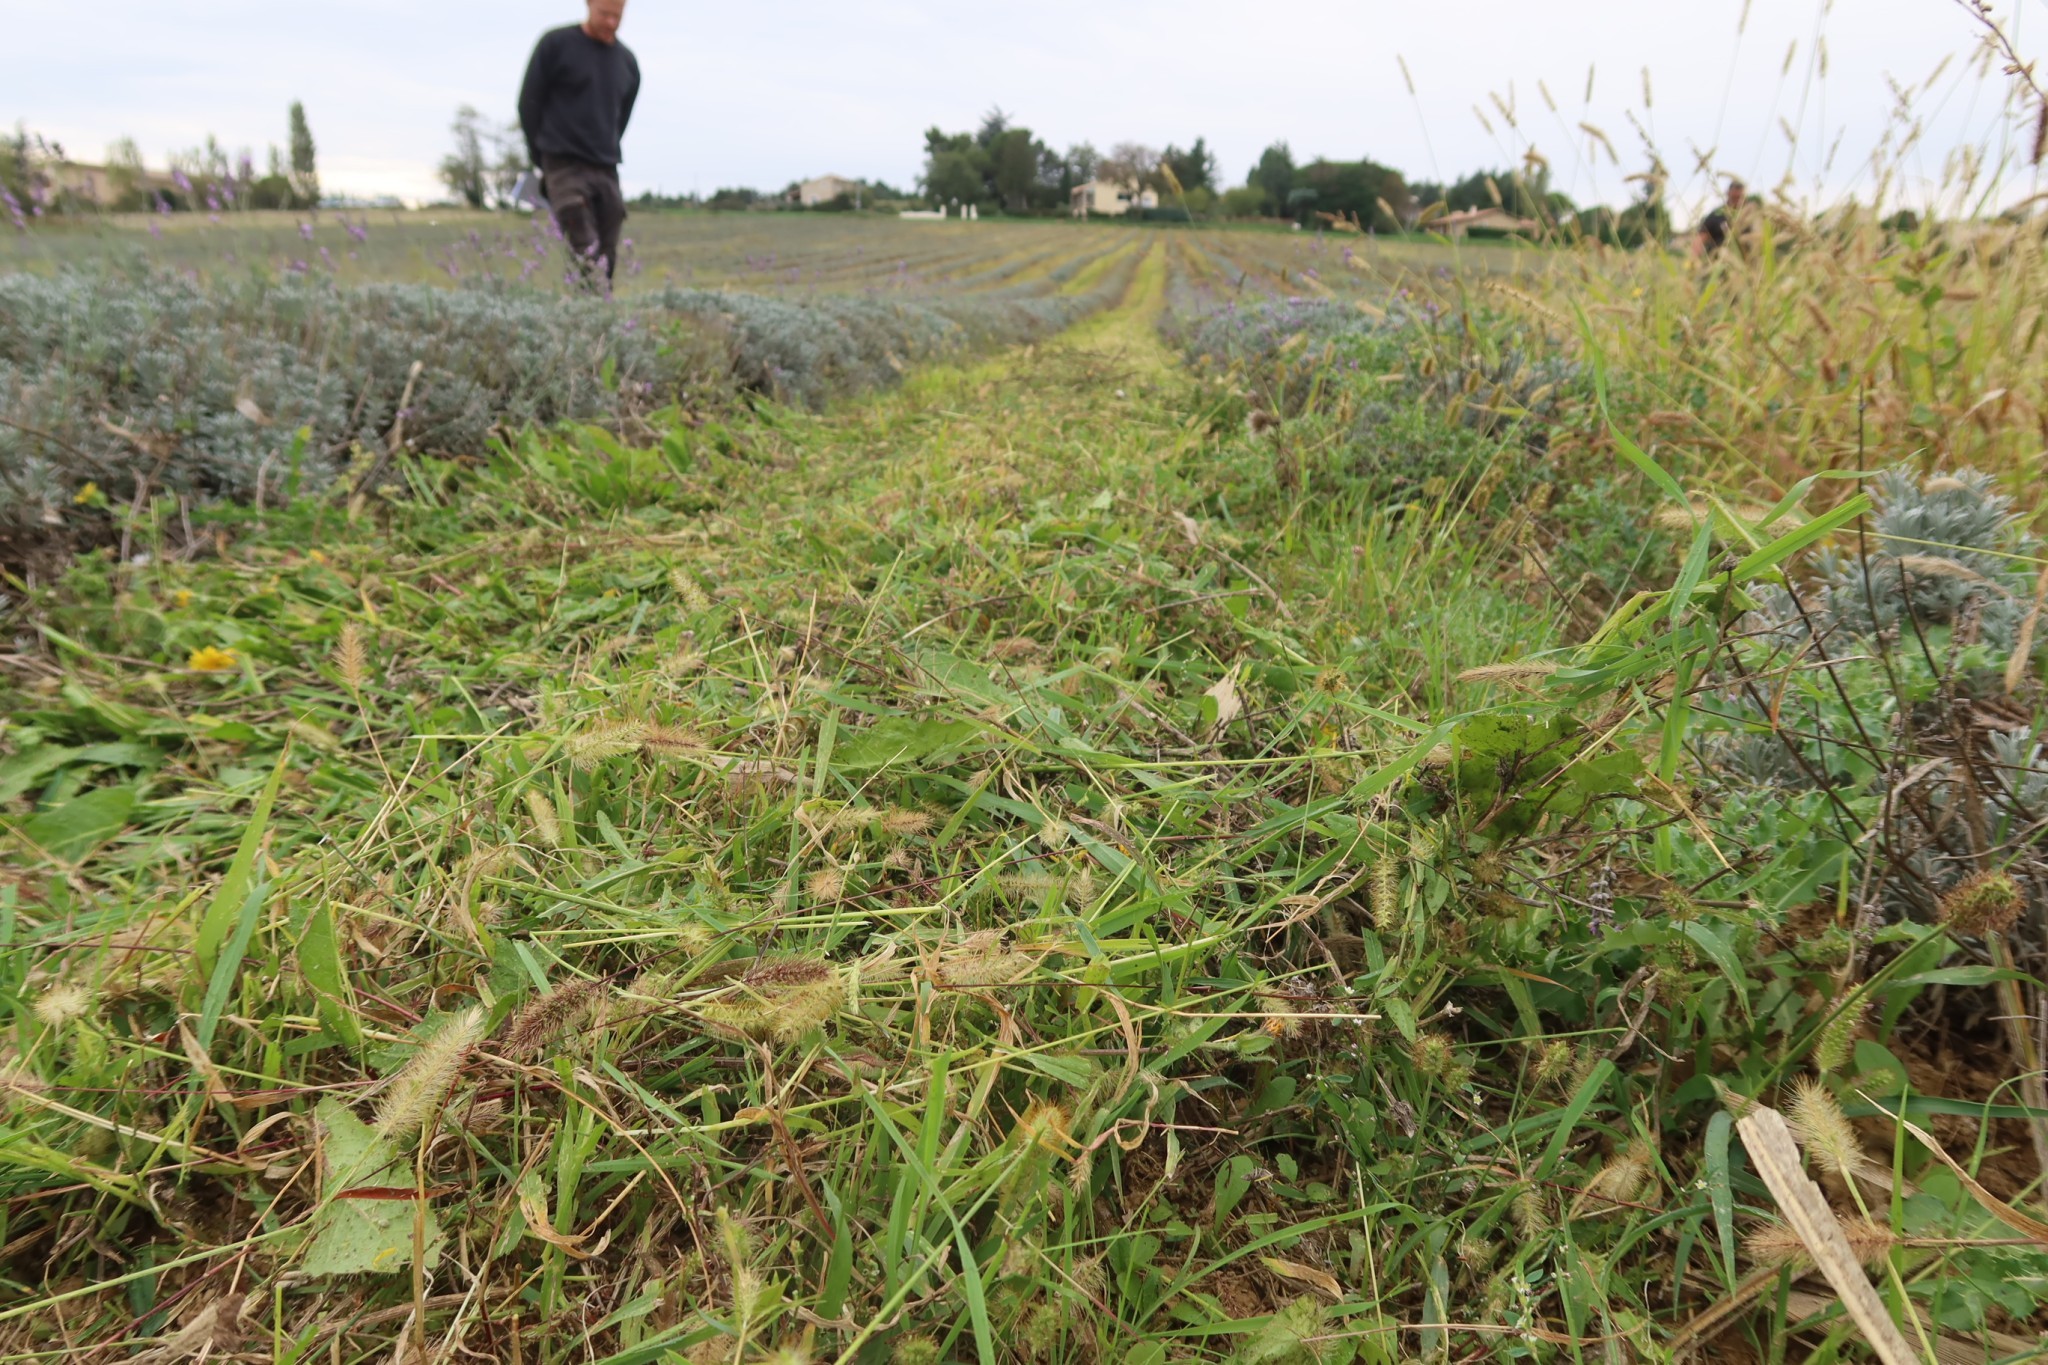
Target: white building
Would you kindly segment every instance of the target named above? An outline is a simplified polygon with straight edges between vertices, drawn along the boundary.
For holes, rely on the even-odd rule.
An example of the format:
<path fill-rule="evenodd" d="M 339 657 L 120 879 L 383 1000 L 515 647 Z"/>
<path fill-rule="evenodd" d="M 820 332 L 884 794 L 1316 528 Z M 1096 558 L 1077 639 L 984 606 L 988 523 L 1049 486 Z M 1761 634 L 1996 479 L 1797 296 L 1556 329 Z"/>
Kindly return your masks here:
<path fill-rule="evenodd" d="M 798 203 L 805 208 L 812 208 L 829 203 L 843 195 L 853 197 L 857 204 L 862 188 L 859 182 L 836 174 L 829 174 L 801 182 L 794 193 Z"/>
<path fill-rule="evenodd" d="M 1073 216 L 1085 218 L 1091 215 L 1120 216 L 1134 210 L 1155 209 L 1159 207 L 1159 196 L 1155 190 L 1127 182 L 1122 183 L 1096 180 L 1073 187 L 1070 196 Z"/>

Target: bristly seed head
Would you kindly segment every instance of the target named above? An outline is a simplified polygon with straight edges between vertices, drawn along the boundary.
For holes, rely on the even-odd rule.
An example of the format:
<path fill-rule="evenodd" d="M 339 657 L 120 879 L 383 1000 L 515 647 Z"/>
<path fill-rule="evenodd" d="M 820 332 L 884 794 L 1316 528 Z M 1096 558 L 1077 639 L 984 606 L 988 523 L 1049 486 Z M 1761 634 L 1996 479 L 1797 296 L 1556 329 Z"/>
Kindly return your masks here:
<path fill-rule="evenodd" d="M 1399 910 L 1400 870 L 1397 859 L 1387 857 L 1379 860 L 1373 868 L 1370 892 L 1370 911 L 1375 928 L 1382 933 L 1390 932 L 1398 924 Z"/>
<path fill-rule="evenodd" d="M 758 960 L 739 982 L 719 996 L 698 1006 L 699 1016 L 714 1029 L 731 1035 L 786 1044 L 797 1041 L 825 1024 L 845 1006 L 848 998 L 845 980 L 837 966 L 821 957 L 778 956 Z"/>
<path fill-rule="evenodd" d="M 883 813 L 879 821 L 879 827 L 882 833 L 891 838 L 900 839 L 921 836 L 928 832 L 932 824 L 932 818 L 928 812 L 906 809 L 892 809 Z"/>
<path fill-rule="evenodd" d="M 1815 1069 L 1824 1074 L 1839 1072 L 1847 1062 L 1857 1035 L 1869 1011 L 1870 1001 L 1866 998 L 1844 1009 L 1828 1022 L 1814 1051 Z"/>
<path fill-rule="evenodd" d="M 835 867 L 825 867 L 811 873 L 805 883 L 805 891 L 811 901 L 825 903 L 836 903 L 844 896 L 848 880 L 844 871 Z"/>
<path fill-rule="evenodd" d="M 1822 1168 L 1838 1175 L 1853 1176 L 1867 1161 L 1855 1132 L 1832 1091 L 1818 1077 L 1805 1077 L 1796 1084 L 1788 1118 L 1791 1127 L 1808 1153 Z"/>
<path fill-rule="evenodd" d="M 530 1001 L 518 1011 L 506 1032 L 506 1054 L 514 1060 L 525 1060 L 566 1031 L 588 1010 L 606 988 L 603 979 L 572 981 Z"/>
<path fill-rule="evenodd" d="M 1971 877 L 1958 885 L 1941 898 L 1938 911 L 1941 921 L 1954 933 L 1970 936 L 2010 932 L 2024 909 L 2024 895 L 2012 878 L 2002 872 L 1990 872 Z"/>
<path fill-rule="evenodd" d="M 37 1018 L 51 1029 L 60 1029 L 90 1012 L 93 1005 L 93 994 L 89 989 L 77 983 L 61 981 L 50 985 L 35 1002 L 33 1009 Z"/>
<path fill-rule="evenodd" d="M 553 802 L 538 790 L 529 788 L 524 794 L 524 799 L 538 835 L 543 843 L 551 847 L 559 848 L 562 844 L 562 831 L 558 814 Z"/>
<path fill-rule="evenodd" d="M 353 692 L 360 692 L 367 680 L 368 674 L 367 657 L 360 630 L 356 622 L 350 621 L 343 624 L 334 653 L 334 662 L 338 673 L 345 685 Z"/>
<path fill-rule="evenodd" d="M 397 1141 L 419 1130 L 444 1102 L 470 1052 L 482 1036 L 486 1013 L 480 1006 L 448 1019 L 434 1035 L 425 1041 L 388 1085 L 377 1111 L 377 1132 L 388 1141 Z"/>
<path fill-rule="evenodd" d="M 600 721 L 569 737 L 564 744 L 565 751 L 576 766 L 587 771 L 594 769 L 607 760 L 635 752 L 642 744 L 641 727 L 617 721 Z"/>

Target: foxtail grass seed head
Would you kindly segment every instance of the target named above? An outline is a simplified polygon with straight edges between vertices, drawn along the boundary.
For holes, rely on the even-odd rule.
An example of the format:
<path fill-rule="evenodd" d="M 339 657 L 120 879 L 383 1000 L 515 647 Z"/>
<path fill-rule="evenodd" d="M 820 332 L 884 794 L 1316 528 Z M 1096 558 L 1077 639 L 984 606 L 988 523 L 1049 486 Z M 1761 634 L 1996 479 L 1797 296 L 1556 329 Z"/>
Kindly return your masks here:
<path fill-rule="evenodd" d="M 1034 1101 L 1020 1116 L 1012 1133 L 1020 1145 L 1060 1154 L 1071 1152 L 1075 1144 L 1070 1132 L 1071 1116 L 1063 1106 L 1043 1101 Z"/>
<path fill-rule="evenodd" d="M 1831 1089 L 1818 1077 L 1805 1077 L 1796 1084 L 1788 1118 L 1790 1125 L 1806 1151 L 1824 1169 L 1840 1176 L 1852 1176 L 1862 1167 L 1866 1159 L 1856 1134 Z"/>
<path fill-rule="evenodd" d="M 506 1032 L 506 1053 L 515 1060 L 525 1060 L 560 1037 L 591 1009 L 606 988 L 601 978 L 573 982 L 556 988 L 526 1003 L 514 1016 Z"/>
<path fill-rule="evenodd" d="M 933 822 L 929 812 L 906 809 L 891 809 L 882 814 L 878 823 L 882 834 L 893 839 L 903 839 L 921 836 L 929 831 Z"/>
<path fill-rule="evenodd" d="M 1792 1229 L 1779 1224 L 1767 1224 L 1754 1229 L 1745 1240 L 1745 1249 L 1750 1260 L 1760 1267 L 1781 1267 L 1803 1266 L 1811 1263 L 1811 1254 L 1805 1244 Z M 1869 1267 L 1884 1263 L 1898 1243 L 1897 1235 L 1884 1225 L 1860 1217 L 1842 1221 L 1841 1228 L 1845 1239 L 1859 1262 Z"/>
<path fill-rule="evenodd" d="M 562 831 L 558 814 L 554 804 L 546 795 L 535 789 L 527 789 L 524 794 L 524 799 L 537 834 L 544 845 L 557 848 L 562 846 Z"/>
<path fill-rule="evenodd" d="M 1814 1067 L 1823 1074 L 1831 1074 L 1841 1071 L 1847 1062 L 1857 1035 L 1867 1015 L 1869 1003 L 1868 999 L 1857 1002 L 1839 1012 L 1824 1028 L 1814 1054 Z"/>
<path fill-rule="evenodd" d="M 678 598 L 691 614 L 701 614 L 710 610 L 712 603 L 704 590 L 686 570 L 678 567 L 670 570 L 670 583 Z"/>
<path fill-rule="evenodd" d="M 1418 1036 L 1410 1048 L 1410 1057 L 1416 1071 L 1429 1078 L 1441 1082 L 1449 1082 L 1461 1068 L 1454 1043 L 1442 1033 L 1426 1032 Z"/>
<path fill-rule="evenodd" d="M 1397 860 L 1388 856 L 1377 862 L 1373 868 L 1369 895 L 1371 916 L 1376 929 L 1383 933 L 1389 932 L 1397 926 L 1399 917 L 1400 872 Z"/>
<path fill-rule="evenodd" d="M 607 760 L 635 752 L 640 748 L 642 738 L 637 727 L 615 721 L 606 721 L 590 726 L 569 737 L 564 744 L 565 752 L 576 766 L 586 771 L 593 770 Z"/>
<path fill-rule="evenodd" d="M 827 1023 L 848 1002 L 847 987 L 839 968 L 824 958 L 781 956 L 759 960 L 728 992 L 699 1006 L 700 1015 L 711 1027 L 731 1035 L 786 1044 L 797 1041 Z"/>
<path fill-rule="evenodd" d="M 1955 560 L 1933 555 L 1907 554 L 1898 557 L 1897 562 L 1902 571 L 1912 576 L 1922 578 L 1939 577 L 1986 584 L 1992 583 L 1983 574 Z"/>
<path fill-rule="evenodd" d="M 1717 1100 L 1733 1119 L 1739 1120 L 1754 1112 L 1758 1105 L 1754 1098 L 1734 1090 L 1716 1077 L 1708 1077 Z"/>
<path fill-rule="evenodd" d="M 1521 687 L 1532 686 L 1548 678 L 1557 671 L 1557 664 L 1538 661 L 1505 663 L 1482 666 L 1466 670 L 1458 675 L 1458 681 L 1469 683 L 1501 683 Z"/>
<path fill-rule="evenodd" d="M 652 757 L 671 759 L 684 758 L 700 752 L 704 747 L 696 734 L 684 728 L 651 722 L 639 727 L 638 742 L 643 752 Z"/>
<path fill-rule="evenodd" d="M 1553 1225 L 1551 1217 L 1542 1194 L 1535 1186 L 1524 1185 L 1515 1196 L 1511 1208 L 1511 1215 L 1520 1234 L 1525 1241 L 1533 1241 L 1549 1231 Z"/>
<path fill-rule="evenodd" d="M 827 867 L 813 872 L 806 880 L 805 889 L 809 900 L 822 903 L 835 903 L 842 899 L 846 891 L 847 879 L 845 872 L 839 868 Z"/>
<path fill-rule="evenodd" d="M 379 1136 L 396 1142 L 416 1132 L 441 1108 L 468 1055 L 481 1038 L 486 1015 L 482 1008 L 473 1008 L 447 1020 L 415 1053 L 390 1083 L 378 1105 L 376 1126 Z"/>
<path fill-rule="evenodd" d="M 1958 885 L 1940 899 L 1939 918 L 1954 933 L 1970 936 L 2010 932 L 2024 909 L 2024 895 L 2015 881 L 2005 873 L 1991 872 L 1971 877 Z"/>
<path fill-rule="evenodd" d="M 1573 1214 L 1577 1217 L 1594 1217 L 1609 1213 L 1636 1202 L 1653 1170 L 1654 1154 L 1646 1143 L 1638 1140 L 1614 1156 L 1591 1177 L 1575 1204 Z"/>
<path fill-rule="evenodd" d="M 908 1335 L 896 1340 L 891 1352 L 891 1365 L 940 1365 L 942 1353 L 939 1343 L 932 1337 L 925 1335 Z"/>
<path fill-rule="evenodd" d="M 1543 1088 L 1554 1087 L 1563 1081 L 1572 1071 L 1574 1063 L 1573 1049 L 1569 1043 L 1562 1040 L 1554 1040 L 1545 1044 L 1537 1055 L 1532 1071 L 1532 1078 L 1536 1086 Z"/>
<path fill-rule="evenodd" d="M 1020 1343 L 1023 1353 L 1031 1360 L 1050 1360 L 1057 1354 L 1067 1328 L 1067 1315 L 1060 1305 L 1049 1303 L 1041 1303 L 1030 1310 L 1024 1321 Z"/>
<path fill-rule="evenodd" d="M 1750 1261 L 1760 1267 L 1782 1267 L 1805 1263 L 1810 1257 L 1803 1242 L 1792 1229 L 1778 1224 L 1766 1224 L 1754 1229 L 1745 1239 L 1745 1250 Z"/>
<path fill-rule="evenodd" d="M 1455 1254 L 1461 1265 L 1470 1273 L 1480 1274 L 1490 1267 L 1498 1250 L 1496 1244 L 1486 1238 L 1465 1234 L 1460 1237 L 1456 1245 Z"/>
<path fill-rule="evenodd" d="M 348 621 L 342 627 L 333 657 L 337 672 L 344 684 L 352 691 L 361 691 L 368 679 L 367 654 L 357 622 Z"/>

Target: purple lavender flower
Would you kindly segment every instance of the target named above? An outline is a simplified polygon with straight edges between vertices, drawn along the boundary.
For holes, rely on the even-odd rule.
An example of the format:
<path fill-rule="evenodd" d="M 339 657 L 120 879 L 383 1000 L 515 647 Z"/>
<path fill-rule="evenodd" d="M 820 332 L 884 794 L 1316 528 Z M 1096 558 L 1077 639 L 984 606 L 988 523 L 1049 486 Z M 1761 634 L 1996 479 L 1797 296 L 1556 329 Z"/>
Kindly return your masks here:
<path fill-rule="evenodd" d="M 308 221 L 299 223 L 299 232 L 303 240 L 310 242 L 314 240 L 314 228 L 312 223 Z"/>
<path fill-rule="evenodd" d="M 174 185 L 182 192 L 188 194 L 193 192 L 193 184 L 182 170 L 174 169 L 172 175 Z"/>

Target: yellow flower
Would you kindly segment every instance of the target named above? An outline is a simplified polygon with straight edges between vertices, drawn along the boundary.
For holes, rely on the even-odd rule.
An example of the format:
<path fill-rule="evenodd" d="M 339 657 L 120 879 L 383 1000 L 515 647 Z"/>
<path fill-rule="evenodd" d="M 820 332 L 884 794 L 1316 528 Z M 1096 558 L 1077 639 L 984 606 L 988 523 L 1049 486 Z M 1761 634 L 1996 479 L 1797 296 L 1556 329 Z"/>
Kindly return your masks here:
<path fill-rule="evenodd" d="M 96 482 L 89 481 L 78 490 L 74 497 L 74 504 L 82 506 L 104 504 L 105 498 Z"/>
<path fill-rule="evenodd" d="M 196 672 L 219 672 L 231 670 L 237 666 L 238 658 L 234 650 L 211 646 L 207 646 L 192 652 L 188 660 L 188 668 Z"/>
<path fill-rule="evenodd" d="M 317 549 L 313 549 L 308 552 L 308 559 L 312 562 L 319 565 L 324 565 L 328 562 L 327 557 L 323 552 Z"/>
<path fill-rule="evenodd" d="M 179 589 L 173 595 L 173 604 L 175 608 L 180 609 L 189 608 L 193 599 L 193 593 L 188 589 Z"/>

